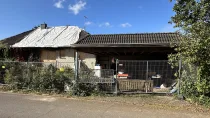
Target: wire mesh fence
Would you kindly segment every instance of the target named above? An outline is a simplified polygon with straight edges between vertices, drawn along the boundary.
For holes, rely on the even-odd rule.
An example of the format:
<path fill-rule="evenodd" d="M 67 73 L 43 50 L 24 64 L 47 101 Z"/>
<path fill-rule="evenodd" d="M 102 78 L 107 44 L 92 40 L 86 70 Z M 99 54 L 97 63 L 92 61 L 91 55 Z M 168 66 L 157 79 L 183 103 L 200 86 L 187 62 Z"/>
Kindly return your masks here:
<path fill-rule="evenodd" d="M 178 68 L 171 68 L 171 66 L 168 62 L 167 60 L 150 60 L 146 61 L 138 60 L 118 60 L 117 66 L 118 76 L 118 80 L 142 80 L 152 80 L 153 86 L 155 88 L 159 88 L 162 85 L 164 85 L 164 87 L 168 87 L 172 85 L 175 80 L 176 77 L 174 75 L 178 70 Z M 157 91 L 154 89 L 155 93 Z"/>
<path fill-rule="evenodd" d="M 180 73 L 179 89 L 182 91 L 177 91 L 182 94 L 194 93 L 194 95 L 197 95 L 196 88 L 197 90 L 196 85 L 197 83 L 199 78 L 198 73 L 198 67 L 196 65 L 187 63 L 182 63 Z M 200 82 L 202 82 L 201 80 Z"/>
<path fill-rule="evenodd" d="M 22 89 L 43 90 L 47 90 L 51 91 L 57 89 L 64 92 L 64 88 L 69 88 L 75 78 L 75 75 L 74 62 L 11 62 L 1 61 L 0 64 L 1 70 L 0 83 L 7 83 L 14 87 L 16 88 L 14 89 Z M 108 92 L 112 92 L 114 88 L 114 70 L 105 69 L 99 70 L 95 69 L 97 70 L 90 69 L 86 67 L 81 69 L 78 74 L 80 78 L 77 78 L 79 83 L 88 84 L 95 84 L 97 85 L 99 90 L 102 91 Z"/>
<path fill-rule="evenodd" d="M 69 67 L 74 68 L 75 64 L 74 66 L 74 62 L 61 62 L 57 61 L 56 63 L 56 67 L 59 68 L 68 68 Z"/>
<path fill-rule="evenodd" d="M 181 78 L 184 79 L 184 78 L 188 78 L 192 81 L 196 81 L 194 80 L 198 77 L 197 73 L 198 75 L 198 70 L 197 66 L 196 66 L 192 64 L 184 64 L 183 62 L 181 69 Z"/>
<path fill-rule="evenodd" d="M 115 83 L 114 76 L 114 70 L 110 69 L 84 69 L 86 70 L 82 69 L 84 70 L 80 70 L 78 75 L 79 75 L 78 79 L 79 81 L 77 82 L 82 83 L 93 84 L 97 84 L 99 91 L 112 92 L 114 92 Z"/>
<path fill-rule="evenodd" d="M 78 79 L 78 83 L 91 84 L 97 84 L 99 91 L 112 92 L 116 92 L 116 87 L 118 83 L 118 90 L 136 90 L 134 91 L 140 90 L 144 92 L 156 92 L 156 89 L 151 88 L 157 88 L 164 84 L 167 88 L 174 82 L 176 77 L 174 75 L 178 70 L 178 68 L 174 68 L 172 69 L 170 64 L 166 61 L 159 60 L 157 61 L 127 60 L 119 60 L 117 64 L 117 75 L 115 77 L 114 72 L 116 70 L 108 69 L 90 69 L 87 67 L 82 67 L 82 62 L 80 66 L 78 73 L 78 78 L 75 78 L 74 62 L 25 62 L 1 62 L 0 60 L 1 74 L 0 79 L 0 83 L 5 83 L 5 81 L 13 84 L 16 88 L 43 89 L 53 89 L 55 88 L 64 91 L 65 83 L 71 83 L 74 79 Z M 136 80 L 134 81 L 128 81 L 130 80 Z"/>
<path fill-rule="evenodd" d="M 1 61 L 0 63 L 1 71 L 0 82 L 3 83 L 7 83 L 9 84 L 16 89 L 24 89 L 49 90 L 56 89 L 60 91 L 64 91 L 64 83 L 70 83 L 74 78 L 74 71 L 71 66 L 67 66 L 66 64 L 61 65 L 60 63 L 58 66 L 57 62 L 51 63 L 53 62 L 9 62 Z M 70 64 L 75 62 L 69 62 Z"/>

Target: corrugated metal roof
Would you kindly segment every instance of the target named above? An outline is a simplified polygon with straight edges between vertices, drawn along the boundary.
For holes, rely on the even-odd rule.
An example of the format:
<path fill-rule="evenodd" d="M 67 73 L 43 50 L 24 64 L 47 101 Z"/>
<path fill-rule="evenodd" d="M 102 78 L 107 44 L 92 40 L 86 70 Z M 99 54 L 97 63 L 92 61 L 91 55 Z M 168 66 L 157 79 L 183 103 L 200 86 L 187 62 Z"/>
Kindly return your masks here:
<path fill-rule="evenodd" d="M 91 35 L 77 42 L 76 44 L 86 45 L 97 44 L 160 44 L 171 43 L 173 41 L 177 41 L 181 38 L 180 37 L 178 33 L 139 33 L 137 34 L 110 34 L 102 35 Z"/>

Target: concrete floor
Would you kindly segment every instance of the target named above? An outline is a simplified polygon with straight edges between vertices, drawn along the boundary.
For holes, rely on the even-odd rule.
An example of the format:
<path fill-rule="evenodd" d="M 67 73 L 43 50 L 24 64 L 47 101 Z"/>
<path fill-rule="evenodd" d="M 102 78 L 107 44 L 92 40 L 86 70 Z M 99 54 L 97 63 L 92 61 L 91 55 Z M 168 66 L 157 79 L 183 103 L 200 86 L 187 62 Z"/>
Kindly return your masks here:
<path fill-rule="evenodd" d="M 85 118 L 140 118 L 210 118 L 207 115 L 199 113 L 183 112 L 169 111 L 162 109 L 154 109 L 146 108 L 142 106 L 125 104 L 117 103 L 113 102 L 91 101 L 84 100 L 70 99 L 55 97 L 44 96 L 32 95 L 28 95 L 8 93 L 4 93 L 0 92 L 0 118 Z"/>

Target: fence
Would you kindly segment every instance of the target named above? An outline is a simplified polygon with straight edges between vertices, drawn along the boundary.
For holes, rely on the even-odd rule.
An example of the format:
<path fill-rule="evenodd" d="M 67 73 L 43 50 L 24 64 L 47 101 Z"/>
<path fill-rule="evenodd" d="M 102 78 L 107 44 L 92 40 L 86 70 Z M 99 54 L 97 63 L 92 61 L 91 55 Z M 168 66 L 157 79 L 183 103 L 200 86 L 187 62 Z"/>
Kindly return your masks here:
<path fill-rule="evenodd" d="M 82 71 L 82 68 L 79 72 L 78 82 L 81 83 L 97 84 L 98 87 L 100 91 L 111 92 L 111 93 L 115 91 L 114 89 L 115 89 L 114 71 L 115 70 L 109 69 L 83 69 Z"/>
<path fill-rule="evenodd" d="M 112 92 L 116 92 L 116 88 L 117 89 L 123 92 L 124 91 L 131 91 L 156 92 L 161 90 L 155 88 L 160 87 L 161 84 L 165 84 L 167 88 L 174 82 L 175 78 L 174 73 L 178 71 L 178 68 L 172 69 L 170 64 L 168 64 L 168 61 L 164 61 L 160 60 L 156 61 L 151 61 L 129 60 L 119 60 L 117 64 L 117 70 L 118 74 L 115 81 L 114 74 L 115 70 L 109 69 L 90 69 L 80 62 L 80 68 L 78 72 L 78 79 L 77 77 L 79 83 L 92 84 L 97 84 L 100 90 L 101 91 Z M 56 88 L 62 90 L 64 87 L 64 83 L 68 83 L 75 79 L 74 72 L 74 62 L 57 62 L 53 63 L 43 62 L 0 62 L 1 72 L 0 81 L 7 80 L 5 81 L 10 81 L 18 87 L 33 89 L 33 88 L 48 89 Z M 8 70 L 9 73 L 6 73 L 5 70 Z M 118 89 L 116 85 L 118 84 Z"/>
<path fill-rule="evenodd" d="M 197 66 L 193 64 L 186 63 L 182 63 L 181 67 L 180 76 L 179 87 L 181 91 L 182 89 L 182 92 L 178 91 L 179 95 L 181 93 L 194 93 L 195 96 L 197 94 L 196 90 L 197 90 L 196 86 L 195 86 L 199 79 L 198 72 L 199 70 Z M 201 80 L 200 82 L 202 82 Z"/>
<path fill-rule="evenodd" d="M 47 90 L 56 89 L 60 91 L 63 91 L 64 87 L 64 83 L 70 83 L 74 78 L 74 71 L 70 65 L 74 64 L 74 62 L 63 63 L 61 62 L 57 63 L 45 62 L 7 62 L 3 61 L 5 62 L 0 62 L 1 72 L 1 78 L 0 76 L 1 83 L 7 82 L 13 84 L 11 85 L 17 88 L 17 89 L 21 89 L 25 88 L 30 89 L 38 89 Z"/>
<path fill-rule="evenodd" d="M 57 61 L 56 63 L 56 67 L 59 68 L 70 68 L 68 67 L 74 68 L 74 62 L 61 62 Z"/>
<path fill-rule="evenodd" d="M 6 61 L 0 63 L 1 70 L 0 83 L 6 83 L 4 82 L 11 83 L 13 87 L 14 86 L 19 89 L 37 89 L 49 90 L 58 89 L 61 91 L 65 91 L 62 89 L 66 88 L 70 88 L 64 84 L 66 83 L 71 84 L 75 78 L 74 62 L 4 62 Z M 79 83 L 90 84 L 95 84 L 99 87 L 100 91 L 111 92 L 115 91 L 114 90 L 115 85 L 114 78 L 114 70 L 104 69 L 100 70 L 96 70 L 90 69 L 87 67 L 81 67 L 78 74 L 80 78 L 77 78 Z"/>
<path fill-rule="evenodd" d="M 149 80 L 153 80 L 149 82 L 152 83 L 153 83 L 154 88 L 160 87 L 163 83 L 166 87 L 169 87 L 174 82 L 175 78 L 174 74 L 178 71 L 178 68 L 176 68 L 172 69 L 170 64 L 169 64 L 167 60 L 150 60 L 146 61 L 138 60 L 118 60 L 117 67 L 118 75 L 118 79 L 119 81 L 123 79 L 130 80 L 142 80 L 140 81 L 142 82 L 138 81 L 140 83 L 136 83 L 133 85 L 138 84 L 142 84 L 142 86 L 146 87 L 145 84 L 146 82 L 147 84 Z M 128 87 L 127 90 L 130 90 Z M 156 89 L 153 90 L 156 92 Z M 121 89 L 123 89 L 122 87 Z"/>

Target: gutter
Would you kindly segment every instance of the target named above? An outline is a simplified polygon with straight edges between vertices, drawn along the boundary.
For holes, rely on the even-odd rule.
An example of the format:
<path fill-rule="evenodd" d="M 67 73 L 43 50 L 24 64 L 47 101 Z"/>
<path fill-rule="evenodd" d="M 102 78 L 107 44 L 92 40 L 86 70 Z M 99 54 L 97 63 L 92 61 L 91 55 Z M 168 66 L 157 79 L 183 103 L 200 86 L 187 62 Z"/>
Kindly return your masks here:
<path fill-rule="evenodd" d="M 168 43 L 161 43 L 157 44 L 151 43 L 132 44 L 126 43 L 124 44 L 72 44 L 71 47 L 76 48 L 83 48 L 87 47 L 85 48 L 92 47 L 170 47 L 170 44 Z"/>

